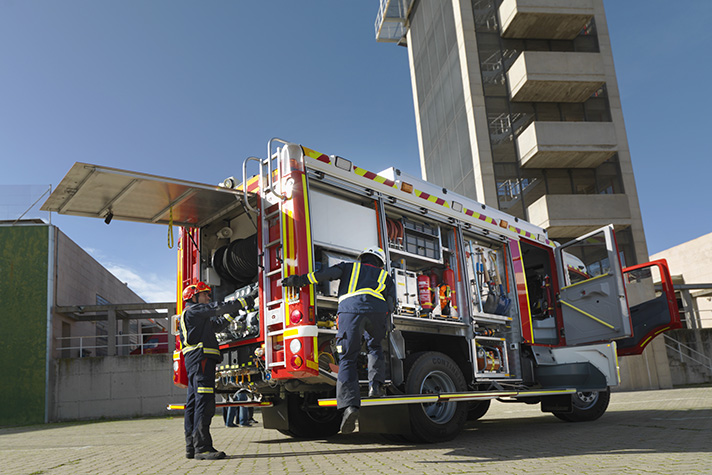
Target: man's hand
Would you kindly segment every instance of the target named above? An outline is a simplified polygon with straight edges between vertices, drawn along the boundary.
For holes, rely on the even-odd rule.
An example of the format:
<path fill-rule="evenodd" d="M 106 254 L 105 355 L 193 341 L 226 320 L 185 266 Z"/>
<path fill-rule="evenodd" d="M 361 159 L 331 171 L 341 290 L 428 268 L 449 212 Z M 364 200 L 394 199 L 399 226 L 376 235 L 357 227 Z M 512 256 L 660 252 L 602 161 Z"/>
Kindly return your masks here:
<path fill-rule="evenodd" d="M 306 285 L 305 280 L 302 276 L 296 275 L 292 275 L 282 280 L 282 287 L 294 287 L 298 288 L 302 287 Z"/>

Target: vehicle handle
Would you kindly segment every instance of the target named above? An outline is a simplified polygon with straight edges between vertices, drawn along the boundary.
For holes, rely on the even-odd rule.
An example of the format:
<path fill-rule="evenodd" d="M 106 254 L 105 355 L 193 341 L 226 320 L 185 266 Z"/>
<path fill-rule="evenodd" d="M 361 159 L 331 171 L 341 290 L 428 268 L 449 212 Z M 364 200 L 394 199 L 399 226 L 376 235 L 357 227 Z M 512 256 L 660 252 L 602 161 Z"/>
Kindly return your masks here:
<path fill-rule="evenodd" d="M 262 180 L 262 160 L 254 156 L 250 156 L 244 160 L 242 168 L 242 178 L 244 203 L 249 210 L 255 214 L 259 214 L 258 210 L 252 207 L 249 202 L 247 191 L 247 183 L 246 168 L 247 162 L 251 160 L 256 161 L 260 164 L 260 175 L 259 179 Z"/>

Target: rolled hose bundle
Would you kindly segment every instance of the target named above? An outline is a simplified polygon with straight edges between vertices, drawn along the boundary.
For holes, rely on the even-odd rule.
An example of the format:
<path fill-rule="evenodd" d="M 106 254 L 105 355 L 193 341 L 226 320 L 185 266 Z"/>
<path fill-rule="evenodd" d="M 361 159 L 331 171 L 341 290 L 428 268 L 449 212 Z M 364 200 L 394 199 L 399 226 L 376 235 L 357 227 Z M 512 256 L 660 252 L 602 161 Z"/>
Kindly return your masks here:
<path fill-rule="evenodd" d="M 213 256 L 212 263 L 215 270 L 222 279 L 235 285 L 242 286 L 246 285 L 252 282 L 256 276 L 258 271 L 258 262 L 257 233 L 247 238 L 234 240 L 227 245 L 218 249 Z"/>

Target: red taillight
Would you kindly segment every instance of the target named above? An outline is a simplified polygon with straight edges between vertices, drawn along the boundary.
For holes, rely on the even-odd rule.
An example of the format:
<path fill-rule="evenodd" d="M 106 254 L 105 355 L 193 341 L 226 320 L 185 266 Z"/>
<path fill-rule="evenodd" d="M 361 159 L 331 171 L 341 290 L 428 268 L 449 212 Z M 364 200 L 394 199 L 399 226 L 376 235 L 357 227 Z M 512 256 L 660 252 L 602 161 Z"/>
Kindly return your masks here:
<path fill-rule="evenodd" d="M 297 324 L 301 322 L 303 317 L 303 316 L 300 310 L 295 310 L 291 312 L 290 317 L 290 322 L 293 324 Z"/>

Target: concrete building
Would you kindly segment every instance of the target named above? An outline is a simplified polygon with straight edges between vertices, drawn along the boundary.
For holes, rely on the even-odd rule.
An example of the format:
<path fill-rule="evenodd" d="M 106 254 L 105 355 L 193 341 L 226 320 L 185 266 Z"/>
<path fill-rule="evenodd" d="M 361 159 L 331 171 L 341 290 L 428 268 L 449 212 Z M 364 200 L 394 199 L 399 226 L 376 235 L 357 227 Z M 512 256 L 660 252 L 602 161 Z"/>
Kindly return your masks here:
<path fill-rule="evenodd" d="M 652 255 L 651 260 L 663 258 L 667 260 L 676 288 L 679 288 L 679 304 L 684 315 L 683 319 L 684 327 L 690 329 L 712 329 L 712 248 L 712 232 L 700 237 Z"/>
<path fill-rule="evenodd" d="M 614 224 L 622 263 L 626 266 L 649 260 L 602 0 L 381 0 L 375 24 L 376 40 L 406 46 L 410 67 L 422 176 L 428 180 L 545 228 L 551 238 L 562 243 L 608 224 Z M 664 342 L 658 337 L 641 355 L 621 359 L 622 389 L 663 388 L 672 386 Z"/>
<path fill-rule="evenodd" d="M 610 223 L 615 225 L 624 266 L 647 261 L 647 250 L 602 0 L 382 0 L 376 21 L 376 40 L 408 46 L 422 176 L 433 182 L 546 228 L 551 238 L 563 242 Z"/>
<path fill-rule="evenodd" d="M 0 295 L 0 375 L 5 388 L 0 394 L 0 425 L 29 424 L 70 417 L 57 416 L 62 407 L 57 397 L 72 397 L 85 400 L 93 398 L 91 384 L 77 385 L 69 389 L 66 396 L 57 392 L 59 360 L 69 361 L 81 356 L 100 357 L 109 354 L 127 355 L 137 342 L 137 337 L 122 336 L 114 340 L 109 335 L 121 333 L 125 335 L 141 333 L 141 328 L 154 325 L 125 318 L 115 319 L 113 330 L 107 317 L 84 319 L 80 314 L 60 313 L 56 310 L 64 306 L 91 306 L 111 304 L 144 303 L 142 299 L 57 228 L 38 219 L 0 222 Z M 170 356 L 165 356 L 165 380 L 170 384 Z M 70 365 L 66 361 L 59 369 Z"/>

